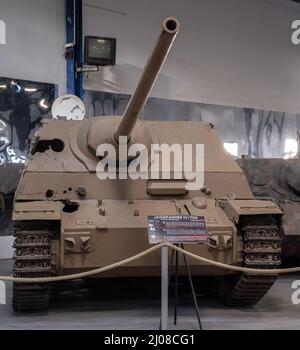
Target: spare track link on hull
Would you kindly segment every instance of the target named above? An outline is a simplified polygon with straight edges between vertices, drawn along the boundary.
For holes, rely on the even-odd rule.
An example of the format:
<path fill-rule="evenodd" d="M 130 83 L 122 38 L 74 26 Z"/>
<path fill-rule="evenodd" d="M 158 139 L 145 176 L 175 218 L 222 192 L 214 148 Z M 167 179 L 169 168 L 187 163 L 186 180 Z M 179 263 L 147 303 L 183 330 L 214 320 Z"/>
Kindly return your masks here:
<path fill-rule="evenodd" d="M 241 226 L 241 232 L 243 239 L 243 244 L 244 266 L 248 268 L 265 269 L 279 268 L 281 264 L 281 238 L 278 224 L 271 218 L 266 217 L 265 219 L 258 222 L 248 220 L 243 222 Z M 225 303 L 232 306 L 254 306 L 260 301 L 273 285 L 277 279 L 277 275 L 254 275 L 243 273 L 233 288 L 230 296 L 225 299 Z"/>
<path fill-rule="evenodd" d="M 52 234 L 46 225 L 40 225 L 39 227 L 28 224 L 18 224 L 15 228 L 14 236 L 15 236 L 14 246 L 15 251 L 13 259 L 14 260 L 13 271 L 14 277 L 28 278 L 47 277 L 52 276 L 53 268 L 52 263 L 51 240 Z M 47 310 L 51 292 L 51 283 L 45 283 L 41 284 L 35 283 L 29 284 L 15 283 L 13 285 L 13 309 L 17 312 L 30 312 Z"/>

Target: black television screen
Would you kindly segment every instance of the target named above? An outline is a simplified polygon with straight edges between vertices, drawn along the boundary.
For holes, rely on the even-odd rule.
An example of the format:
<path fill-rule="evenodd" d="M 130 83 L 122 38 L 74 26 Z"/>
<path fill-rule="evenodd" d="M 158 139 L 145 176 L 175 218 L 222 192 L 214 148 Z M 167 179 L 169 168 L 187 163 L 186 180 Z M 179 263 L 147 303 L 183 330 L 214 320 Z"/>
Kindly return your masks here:
<path fill-rule="evenodd" d="M 116 38 L 99 37 L 91 36 L 85 36 L 85 64 L 89 65 L 104 66 L 111 65 L 115 65 L 116 57 Z"/>

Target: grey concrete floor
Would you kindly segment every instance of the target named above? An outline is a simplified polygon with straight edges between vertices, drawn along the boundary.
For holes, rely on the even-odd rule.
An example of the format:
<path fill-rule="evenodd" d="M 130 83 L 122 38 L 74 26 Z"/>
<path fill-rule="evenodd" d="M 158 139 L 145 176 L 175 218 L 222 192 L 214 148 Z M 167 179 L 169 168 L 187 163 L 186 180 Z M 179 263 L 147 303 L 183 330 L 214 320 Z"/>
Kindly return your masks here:
<path fill-rule="evenodd" d="M 18 329 L 23 330 L 68 329 L 124 330 L 157 330 L 159 326 L 160 308 L 160 289 L 159 280 L 153 281 L 120 281 L 104 281 L 93 285 L 84 281 L 76 281 L 57 286 L 49 311 L 45 313 L 39 313 L 31 315 L 15 315 L 10 305 L 12 294 L 12 285 L 7 283 L 7 305 L 0 305 L 0 329 L 5 330 Z M 291 285 L 294 280 L 300 280 L 300 275 L 291 275 L 280 278 L 266 296 L 256 307 L 249 309 L 225 307 L 212 297 L 198 294 L 198 299 L 203 327 L 207 330 L 250 330 L 276 329 L 280 330 L 287 329 L 300 330 L 300 305 L 293 305 L 291 300 L 292 292 Z M 197 330 L 197 321 L 191 297 L 187 290 L 182 289 L 179 302 L 179 315 L 177 328 L 172 325 L 173 302 L 171 298 L 170 305 L 170 329 L 185 330 Z M 0 275 L 9 275 L 11 270 L 11 261 L 0 261 Z"/>

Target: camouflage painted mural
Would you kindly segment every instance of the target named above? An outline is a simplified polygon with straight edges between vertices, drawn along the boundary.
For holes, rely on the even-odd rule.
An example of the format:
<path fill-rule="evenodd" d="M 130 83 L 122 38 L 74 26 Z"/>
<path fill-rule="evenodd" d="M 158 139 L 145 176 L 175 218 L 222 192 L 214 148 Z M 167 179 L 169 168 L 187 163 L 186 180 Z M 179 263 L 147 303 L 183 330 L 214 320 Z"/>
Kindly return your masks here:
<path fill-rule="evenodd" d="M 11 209 L 14 192 L 20 177 L 20 173 L 26 160 L 29 147 L 29 140 L 34 134 L 35 130 L 42 118 L 49 117 L 52 104 L 55 98 L 55 85 L 51 84 L 6 78 L 0 77 L 0 213 L 1 231 L 0 235 L 6 235 L 11 233 Z"/>
<path fill-rule="evenodd" d="M 257 110 L 246 108 L 228 107 L 189 102 L 168 100 L 154 98 L 150 98 L 142 115 L 142 119 L 147 120 L 181 120 L 202 121 L 213 123 L 219 136 L 229 149 L 234 156 L 239 157 L 246 155 L 256 158 L 290 158 L 294 156 L 298 149 L 300 136 L 300 114 L 294 114 L 278 112 Z M 122 115 L 129 100 L 129 96 L 125 95 L 102 92 L 90 91 L 86 91 L 85 96 L 85 100 L 88 116 L 103 115 L 107 116 L 114 115 Z"/>

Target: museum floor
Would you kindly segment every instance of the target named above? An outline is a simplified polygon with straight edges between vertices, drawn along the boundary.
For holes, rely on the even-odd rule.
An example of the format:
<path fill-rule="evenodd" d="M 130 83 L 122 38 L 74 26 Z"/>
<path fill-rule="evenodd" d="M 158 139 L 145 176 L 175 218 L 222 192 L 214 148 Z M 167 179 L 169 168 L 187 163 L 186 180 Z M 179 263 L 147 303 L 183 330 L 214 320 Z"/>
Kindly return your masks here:
<path fill-rule="evenodd" d="M 7 305 L 0 305 L 0 329 L 81 329 L 116 330 L 130 330 L 134 329 L 157 330 L 159 326 L 160 305 L 159 280 L 155 282 L 131 281 L 124 286 L 123 281 L 106 283 L 106 288 L 103 287 L 103 283 L 97 284 L 75 281 L 58 287 L 52 301 L 49 312 L 30 315 L 15 315 L 12 310 L 10 304 L 12 293 L 12 284 L 7 284 Z M 198 299 L 203 326 L 205 330 L 266 329 L 300 329 L 299 315 L 300 311 L 300 305 L 293 305 L 291 300 L 292 292 L 291 285 L 294 280 L 300 280 L 300 274 L 281 277 L 266 296 L 255 308 L 247 309 L 225 307 L 211 297 L 199 295 Z M 181 290 L 179 304 L 179 317 L 177 327 L 172 326 L 173 302 L 171 298 L 170 302 L 170 329 L 187 330 L 197 330 L 197 323 L 191 297 L 187 290 Z M 0 274 L 10 275 L 11 261 L 0 261 Z"/>

